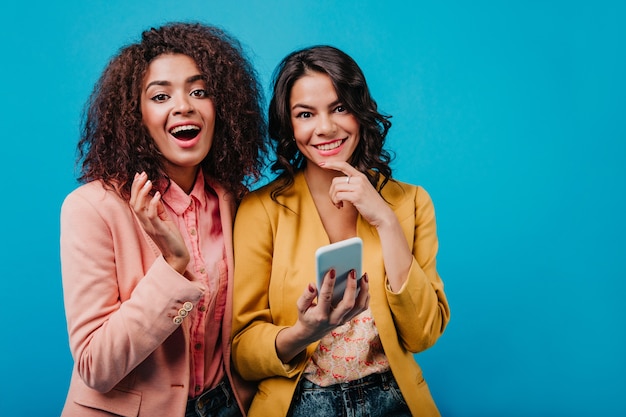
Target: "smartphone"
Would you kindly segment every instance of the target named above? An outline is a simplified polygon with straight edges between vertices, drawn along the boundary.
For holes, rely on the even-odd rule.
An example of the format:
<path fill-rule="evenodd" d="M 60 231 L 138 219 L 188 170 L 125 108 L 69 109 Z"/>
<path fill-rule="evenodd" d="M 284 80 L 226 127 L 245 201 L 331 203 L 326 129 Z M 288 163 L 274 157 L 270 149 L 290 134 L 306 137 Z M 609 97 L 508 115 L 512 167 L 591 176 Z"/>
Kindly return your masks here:
<path fill-rule="evenodd" d="M 317 249 L 315 253 L 316 261 L 316 272 L 318 292 L 320 289 L 325 275 L 329 269 L 334 268 L 336 272 L 335 282 L 332 300 L 331 304 L 334 306 L 342 299 L 346 286 L 349 271 L 354 269 L 357 280 L 357 296 L 359 289 L 358 284 L 361 278 L 362 260 L 362 238 L 354 237 L 348 239 L 323 246 Z"/>

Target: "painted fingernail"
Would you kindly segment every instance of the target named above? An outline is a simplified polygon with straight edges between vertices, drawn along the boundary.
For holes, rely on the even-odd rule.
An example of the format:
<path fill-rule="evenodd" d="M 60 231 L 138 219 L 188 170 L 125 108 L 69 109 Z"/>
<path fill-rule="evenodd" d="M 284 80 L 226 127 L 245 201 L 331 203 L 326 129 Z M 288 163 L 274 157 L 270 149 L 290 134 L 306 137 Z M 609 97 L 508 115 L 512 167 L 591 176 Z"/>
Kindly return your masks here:
<path fill-rule="evenodd" d="M 364 282 L 369 282 L 369 278 L 367 273 L 365 273 L 363 277 L 363 279 L 366 281 Z"/>
<path fill-rule="evenodd" d="M 335 279 L 335 277 L 336 273 L 334 268 L 330 270 L 330 277 L 331 279 Z"/>
<path fill-rule="evenodd" d="M 308 290 L 310 293 L 314 293 L 315 292 L 315 288 L 312 286 L 313 285 L 309 283 L 308 286 Z"/>
<path fill-rule="evenodd" d="M 350 271 L 350 278 L 352 279 L 356 279 L 356 273 L 354 269 Z"/>

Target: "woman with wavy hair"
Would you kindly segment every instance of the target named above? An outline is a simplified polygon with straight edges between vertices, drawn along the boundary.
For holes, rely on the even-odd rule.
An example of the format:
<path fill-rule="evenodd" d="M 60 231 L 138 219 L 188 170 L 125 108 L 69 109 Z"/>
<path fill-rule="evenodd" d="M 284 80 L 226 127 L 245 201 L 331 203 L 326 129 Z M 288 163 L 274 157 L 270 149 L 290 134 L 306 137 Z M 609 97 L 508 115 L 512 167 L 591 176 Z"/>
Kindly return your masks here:
<path fill-rule="evenodd" d="M 233 263 L 232 228 L 236 207 L 252 183 L 259 178 L 265 147 L 263 139 L 266 126 L 261 115 L 262 95 L 253 69 L 238 42 L 219 28 L 195 23 L 173 23 L 144 31 L 140 41 L 122 48 L 105 68 L 87 104 L 82 135 L 78 145 L 82 185 L 67 196 L 61 209 L 61 255 L 64 298 L 71 352 L 75 362 L 63 416 L 238 416 L 244 414 L 254 388 L 231 370 L 230 348 Z"/>
<path fill-rule="evenodd" d="M 272 98 L 269 109 L 269 132 L 276 155 L 272 168 L 278 176 L 273 182 L 247 195 L 240 205 L 235 224 L 235 281 L 233 359 L 236 368 L 245 379 L 260 382 L 248 415 L 263 417 L 270 408 L 273 416 L 435 416 L 439 413 L 413 354 L 431 347 L 442 334 L 449 320 L 449 307 L 436 266 L 438 244 L 433 203 L 424 188 L 394 180 L 389 164 L 391 156 L 383 147 L 391 122 L 378 111 L 360 68 L 350 56 L 331 46 L 316 46 L 291 53 L 282 61 L 275 72 Z M 314 284 L 315 252 L 318 247 L 357 236 L 363 241 L 363 277 L 359 282 L 352 269 L 342 299 L 338 304 L 331 303 L 336 277 L 333 267 L 327 272 L 319 289 Z"/>

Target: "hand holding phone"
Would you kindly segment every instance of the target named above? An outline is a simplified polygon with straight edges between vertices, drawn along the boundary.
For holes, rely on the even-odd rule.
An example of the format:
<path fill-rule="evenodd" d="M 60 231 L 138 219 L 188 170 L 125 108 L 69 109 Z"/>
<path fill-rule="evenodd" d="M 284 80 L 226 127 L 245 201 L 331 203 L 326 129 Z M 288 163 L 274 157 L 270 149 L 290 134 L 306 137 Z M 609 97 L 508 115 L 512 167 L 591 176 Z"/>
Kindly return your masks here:
<path fill-rule="evenodd" d="M 346 288 L 349 270 L 354 269 L 357 280 L 357 296 L 359 291 L 358 283 L 360 282 L 362 265 L 362 241 L 358 236 L 317 248 L 316 253 L 316 272 L 318 292 L 321 288 L 322 284 L 325 275 L 329 269 L 334 268 L 336 273 L 335 282 L 331 304 L 334 306 L 342 299 Z"/>

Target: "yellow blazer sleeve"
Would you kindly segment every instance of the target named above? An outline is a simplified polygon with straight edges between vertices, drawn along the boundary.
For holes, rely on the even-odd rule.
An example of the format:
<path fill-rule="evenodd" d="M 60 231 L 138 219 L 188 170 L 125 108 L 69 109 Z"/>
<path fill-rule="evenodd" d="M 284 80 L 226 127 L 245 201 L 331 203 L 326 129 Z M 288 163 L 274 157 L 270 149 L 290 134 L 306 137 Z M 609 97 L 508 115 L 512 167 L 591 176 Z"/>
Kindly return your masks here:
<path fill-rule="evenodd" d="M 233 331 L 232 356 L 235 367 L 243 378 L 249 380 L 258 380 L 275 376 L 291 377 L 296 374 L 297 370 L 284 365 L 277 355 L 275 344 L 276 334 L 288 325 L 276 324 L 270 308 L 270 281 L 277 268 L 273 269 L 274 238 L 278 225 L 277 204 L 268 199 L 263 199 L 253 192 L 243 200 L 237 212 L 234 231 L 234 241 L 235 263 L 233 309 Z"/>
<path fill-rule="evenodd" d="M 387 285 L 387 297 L 396 329 L 400 340 L 405 349 L 414 353 L 422 351 L 432 346 L 442 334 L 450 318 L 450 312 L 448 302 L 443 289 L 443 283 L 436 270 L 436 258 L 438 246 L 434 205 L 428 193 L 421 187 L 410 186 L 409 190 L 413 192 L 413 199 L 412 210 L 400 210 L 396 213 L 411 247 L 414 258 L 409 273 L 407 281 L 399 293 L 393 293 Z"/>

